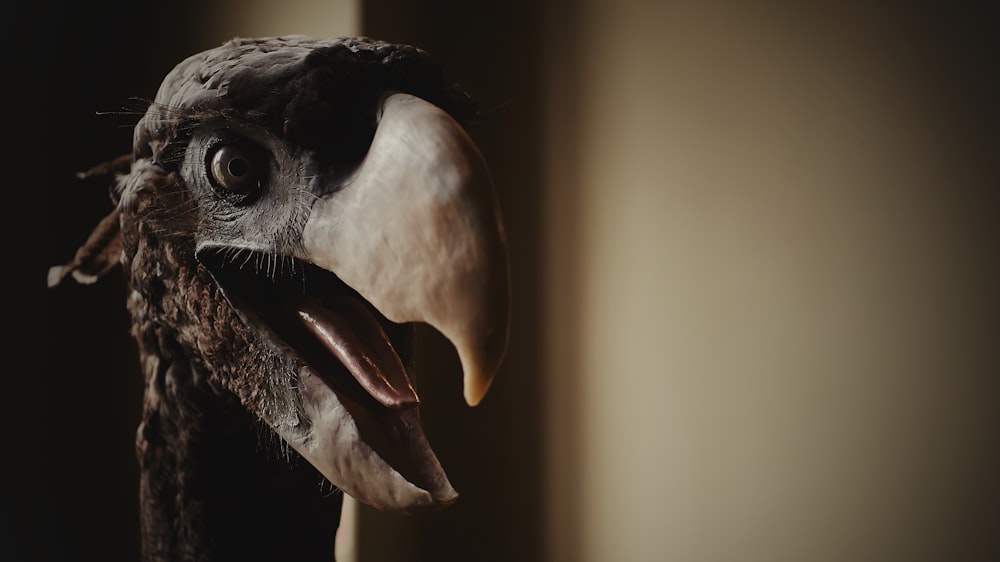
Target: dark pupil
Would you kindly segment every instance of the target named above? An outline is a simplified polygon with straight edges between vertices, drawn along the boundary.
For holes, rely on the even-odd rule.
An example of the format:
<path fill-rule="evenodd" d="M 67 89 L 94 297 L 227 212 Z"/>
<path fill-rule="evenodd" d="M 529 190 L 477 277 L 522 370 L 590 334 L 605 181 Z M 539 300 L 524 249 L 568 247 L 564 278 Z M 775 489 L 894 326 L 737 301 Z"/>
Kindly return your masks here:
<path fill-rule="evenodd" d="M 242 177 L 248 172 L 249 166 L 246 160 L 241 158 L 235 158 L 229 162 L 228 167 L 229 173 L 236 177 Z"/>

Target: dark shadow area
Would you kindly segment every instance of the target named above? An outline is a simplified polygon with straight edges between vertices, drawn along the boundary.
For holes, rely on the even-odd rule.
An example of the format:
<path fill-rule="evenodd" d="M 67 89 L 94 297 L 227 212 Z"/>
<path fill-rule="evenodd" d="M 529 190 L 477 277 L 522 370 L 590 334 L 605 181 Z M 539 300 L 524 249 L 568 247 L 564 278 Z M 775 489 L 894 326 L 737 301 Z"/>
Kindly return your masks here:
<path fill-rule="evenodd" d="M 98 221 L 112 209 L 106 182 L 76 179 L 75 173 L 131 151 L 132 126 L 138 119 L 132 98 L 151 99 L 163 75 L 180 59 L 197 50 L 198 35 L 190 29 L 158 25 L 165 6 L 114 0 L 93 4 L 73 2 L 37 3 L 19 2 L 5 10 L 3 27 L 6 113 L 5 130 L 18 132 L 6 150 L 7 186 L 17 186 L 18 200 L 8 207 L 8 236 L 13 236 L 18 289 L 7 288 L 14 339 L 7 344 L 15 356 L 5 389 L 3 498 L 0 507 L 0 559 L 11 561 L 138 560 L 138 472 L 133 446 L 142 396 L 142 385 L 135 348 L 129 333 L 123 278 L 118 268 L 92 286 L 70 283 L 46 290 L 47 268 L 68 261 Z M 190 10 L 186 1 L 169 5 L 170 12 Z"/>

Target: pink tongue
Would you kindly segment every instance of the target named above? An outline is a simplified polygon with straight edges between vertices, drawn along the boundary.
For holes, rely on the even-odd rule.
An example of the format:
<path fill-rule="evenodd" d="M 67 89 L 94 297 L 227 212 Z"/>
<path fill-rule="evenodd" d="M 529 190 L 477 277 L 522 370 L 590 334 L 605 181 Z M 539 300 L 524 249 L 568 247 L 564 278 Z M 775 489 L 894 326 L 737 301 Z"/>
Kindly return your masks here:
<path fill-rule="evenodd" d="M 419 405 L 419 399 L 400 359 L 378 321 L 362 303 L 352 298 L 344 297 L 324 306 L 313 300 L 304 300 L 297 304 L 296 311 L 303 323 L 343 364 L 368 393 L 385 406 L 395 409 L 403 409 Z"/>

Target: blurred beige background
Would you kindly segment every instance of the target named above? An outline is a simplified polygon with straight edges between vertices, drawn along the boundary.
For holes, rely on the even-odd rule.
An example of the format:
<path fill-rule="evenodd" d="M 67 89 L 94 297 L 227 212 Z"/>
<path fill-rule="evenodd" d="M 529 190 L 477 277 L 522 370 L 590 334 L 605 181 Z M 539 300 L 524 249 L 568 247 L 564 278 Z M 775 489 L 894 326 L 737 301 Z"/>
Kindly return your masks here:
<path fill-rule="evenodd" d="M 425 361 L 446 376 L 420 381 L 429 436 L 463 498 L 450 511 L 423 518 L 392 517 L 362 508 L 357 514 L 356 560 L 482 560 L 574 562 L 853 562 L 982 561 L 1000 559 L 1000 160 L 996 20 L 977 5 L 668 2 L 605 0 L 486 3 L 387 0 L 253 1 L 190 7 L 192 26 L 173 48 L 187 54 L 237 35 L 362 34 L 421 45 L 480 100 L 489 117 L 472 132 L 492 166 L 509 231 L 514 272 L 514 332 L 509 358 L 482 406 L 469 410 L 461 403 L 456 360 L 437 334 L 426 334 Z"/>
<path fill-rule="evenodd" d="M 574 46 L 554 60 L 573 58 L 574 74 L 547 98 L 556 115 L 549 155 L 547 326 L 548 423 L 550 440 L 549 560 L 830 561 L 985 560 L 999 555 L 998 466 L 1000 192 L 995 87 L 986 98 L 966 74 L 978 53 L 955 53 L 949 15 L 914 6 L 765 4 L 590 2 L 581 7 Z"/>

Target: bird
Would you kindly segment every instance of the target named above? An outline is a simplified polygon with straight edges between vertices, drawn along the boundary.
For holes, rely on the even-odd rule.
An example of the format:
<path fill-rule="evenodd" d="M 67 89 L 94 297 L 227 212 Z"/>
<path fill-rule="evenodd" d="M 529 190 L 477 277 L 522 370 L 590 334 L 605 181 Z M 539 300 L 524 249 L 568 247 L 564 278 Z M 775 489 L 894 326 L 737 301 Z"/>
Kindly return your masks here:
<path fill-rule="evenodd" d="M 232 39 L 182 60 L 166 76 L 134 125 L 131 150 L 78 175 L 107 179 L 111 208 L 68 260 L 49 269 L 47 283 L 53 290 L 68 280 L 90 285 L 115 270 L 125 277 L 125 300 L 144 384 L 141 418 L 136 432 L 142 560 L 333 560 L 343 494 L 382 511 L 414 514 L 447 508 L 459 498 L 421 427 L 418 383 L 424 375 L 413 362 L 415 327 L 428 324 L 451 342 L 461 364 L 464 400 L 473 407 L 484 398 L 507 352 L 510 328 L 510 270 L 504 222 L 489 167 L 469 131 L 480 113 L 471 94 L 445 80 L 442 68 L 418 47 L 360 36 L 327 38 L 290 35 Z"/>

